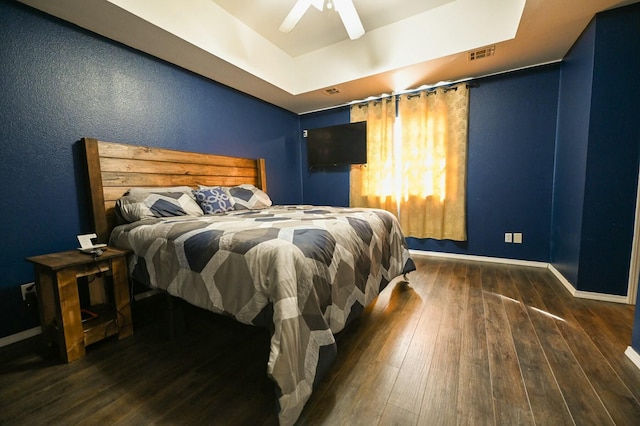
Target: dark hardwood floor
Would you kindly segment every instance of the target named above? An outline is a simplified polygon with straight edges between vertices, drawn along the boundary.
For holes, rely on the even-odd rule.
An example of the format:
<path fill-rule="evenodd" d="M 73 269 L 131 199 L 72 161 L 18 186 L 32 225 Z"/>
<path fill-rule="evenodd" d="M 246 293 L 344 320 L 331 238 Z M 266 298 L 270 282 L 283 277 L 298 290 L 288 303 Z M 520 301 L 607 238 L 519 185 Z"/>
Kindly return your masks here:
<path fill-rule="evenodd" d="M 634 307 L 573 298 L 546 269 L 420 257 L 415 259 L 419 270 L 409 275 L 410 284 L 394 283 L 346 330 L 338 336 L 338 359 L 309 400 L 299 420 L 299 425 L 564 425 L 640 425 L 640 370 L 623 354 L 631 340 Z M 268 352 L 268 332 L 241 324 L 184 305 L 187 329 L 174 339 L 167 339 L 160 296 L 139 301 L 134 307 L 135 335 L 121 341 L 111 338 L 89 347 L 86 358 L 65 365 L 30 340 L 0 350 L 0 424 L 91 424 L 166 424 L 263 425 L 277 424 L 273 392 L 265 375 Z"/>

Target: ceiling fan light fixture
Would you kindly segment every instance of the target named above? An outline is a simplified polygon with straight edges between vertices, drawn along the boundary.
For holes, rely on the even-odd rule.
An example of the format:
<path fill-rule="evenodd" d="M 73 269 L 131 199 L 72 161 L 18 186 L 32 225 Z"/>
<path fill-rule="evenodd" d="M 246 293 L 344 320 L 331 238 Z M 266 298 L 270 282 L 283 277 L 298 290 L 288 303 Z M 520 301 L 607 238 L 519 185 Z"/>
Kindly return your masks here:
<path fill-rule="evenodd" d="M 351 40 L 357 39 L 364 35 L 365 31 L 352 0 L 327 0 L 327 9 L 334 9 L 339 15 Z M 293 30 L 302 17 L 312 5 L 321 12 L 324 8 L 325 0 L 297 0 L 292 9 L 281 24 L 279 28 L 281 32 L 287 33 Z"/>

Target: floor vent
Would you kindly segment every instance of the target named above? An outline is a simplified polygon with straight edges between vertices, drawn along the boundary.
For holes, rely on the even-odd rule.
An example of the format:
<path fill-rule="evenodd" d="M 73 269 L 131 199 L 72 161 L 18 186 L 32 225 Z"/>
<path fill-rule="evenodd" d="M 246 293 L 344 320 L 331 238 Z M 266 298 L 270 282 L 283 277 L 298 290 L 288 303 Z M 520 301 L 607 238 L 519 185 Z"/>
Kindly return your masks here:
<path fill-rule="evenodd" d="M 337 88 L 333 87 L 331 88 L 325 89 L 324 92 L 329 95 L 332 95 L 340 93 L 340 92 Z"/>
<path fill-rule="evenodd" d="M 472 61 L 492 56 L 494 56 L 495 52 L 495 45 L 487 47 L 486 47 L 469 52 L 469 60 Z"/>

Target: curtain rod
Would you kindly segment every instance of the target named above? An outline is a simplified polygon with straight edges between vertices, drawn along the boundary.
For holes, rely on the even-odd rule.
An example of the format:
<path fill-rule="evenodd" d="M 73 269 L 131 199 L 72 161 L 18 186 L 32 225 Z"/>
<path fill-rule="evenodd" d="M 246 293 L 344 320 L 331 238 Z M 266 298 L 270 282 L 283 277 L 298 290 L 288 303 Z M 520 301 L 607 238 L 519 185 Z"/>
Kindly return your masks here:
<path fill-rule="evenodd" d="M 385 99 L 389 102 L 394 97 L 398 98 L 403 95 L 407 95 L 408 99 L 419 96 L 421 92 L 426 92 L 427 96 L 431 94 L 435 94 L 436 90 L 444 87 L 444 92 L 452 90 L 457 90 L 457 87 L 467 81 L 466 86 L 468 88 L 479 87 L 479 83 L 469 81 L 470 80 L 463 80 L 459 82 L 445 83 L 420 89 L 416 89 L 405 91 L 401 93 L 395 93 L 388 95 L 382 95 L 378 97 L 372 97 L 365 100 L 353 101 L 346 105 L 358 105 L 359 109 L 365 106 L 371 101 L 376 102 Z"/>
<path fill-rule="evenodd" d="M 527 66 L 525 66 L 497 72 L 482 75 L 474 77 L 434 86 L 435 88 L 448 84 L 456 84 L 464 82 L 469 82 L 469 87 L 479 87 L 479 83 L 475 83 L 474 80 L 476 80 L 503 74 L 530 69 L 559 63 L 563 60 L 554 60 Z M 333 106 L 310 111 L 299 114 L 302 115 L 325 111 L 346 106 L 349 106 L 370 100 L 381 99 L 384 97 L 394 96 L 392 95 L 385 96 L 381 96 L 377 98 L 373 97 L 367 100 L 361 100 L 353 101 L 343 104 Z M 412 89 L 398 94 L 408 93 L 418 91 L 418 89 Z"/>

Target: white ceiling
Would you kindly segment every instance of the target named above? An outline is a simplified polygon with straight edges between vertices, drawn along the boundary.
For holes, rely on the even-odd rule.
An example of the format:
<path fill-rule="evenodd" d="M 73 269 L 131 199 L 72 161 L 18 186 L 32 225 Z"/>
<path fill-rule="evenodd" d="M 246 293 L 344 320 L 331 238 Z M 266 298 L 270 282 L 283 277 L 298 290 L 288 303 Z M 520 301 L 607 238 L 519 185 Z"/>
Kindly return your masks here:
<path fill-rule="evenodd" d="M 277 28 L 297 0 L 19 0 L 24 3 L 102 35 L 294 112 L 301 113 L 324 109 L 383 94 L 396 93 L 446 81 L 458 81 L 561 60 L 595 14 L 601 11 L 637 2 L 639 0 L 353 0 L 366 32 L 360 39 L 350 41 L 335 11 L 310 8 L 292 32 L 283 34 Z M 471 62 L 467 59 L 469 51 L 495 44 L 495 55 Z M 337 94 L 326 94 L 329 88 L 337 89 Z"/>

